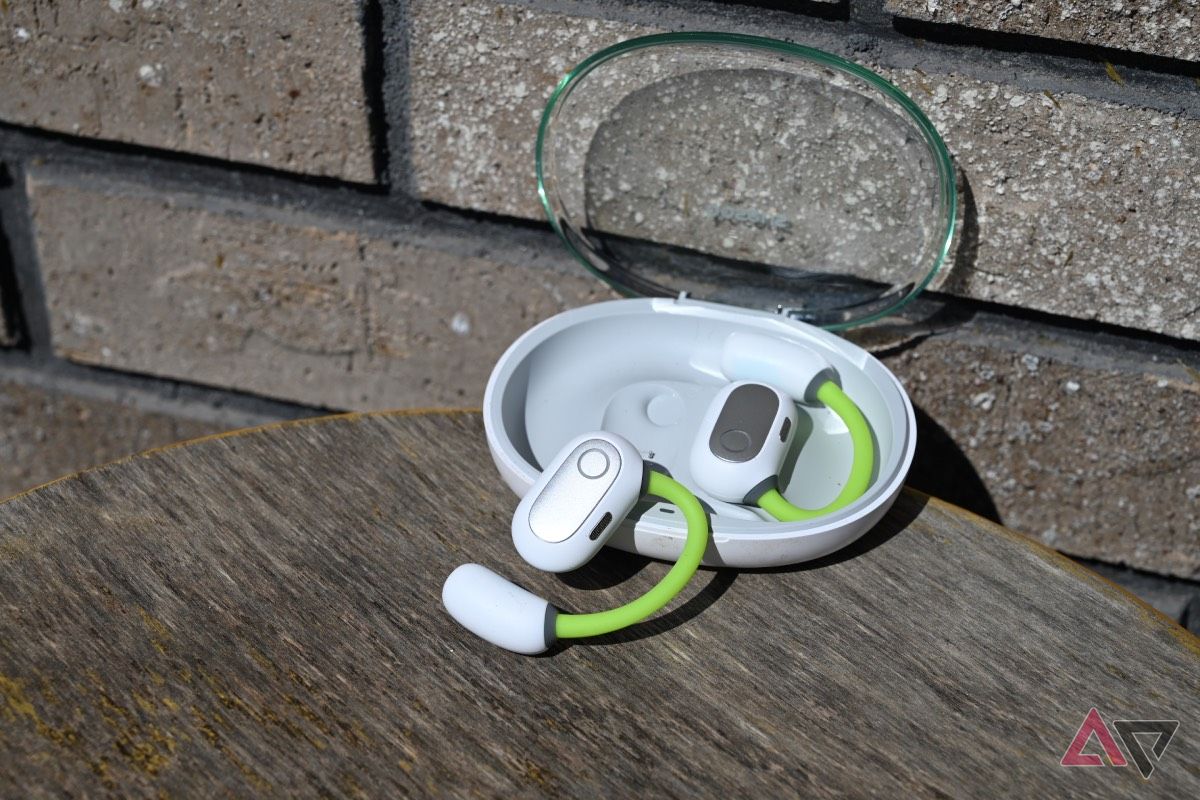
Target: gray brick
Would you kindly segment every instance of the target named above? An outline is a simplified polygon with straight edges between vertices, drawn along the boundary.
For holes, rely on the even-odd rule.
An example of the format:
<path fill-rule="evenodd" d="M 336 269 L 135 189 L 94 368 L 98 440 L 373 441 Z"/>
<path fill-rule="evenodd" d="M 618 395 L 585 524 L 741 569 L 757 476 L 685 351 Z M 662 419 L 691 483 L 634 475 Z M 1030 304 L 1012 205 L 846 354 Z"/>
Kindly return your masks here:
<path fill-rule="evenodd" d="M 129 402 L 80 396 L 65 391 L 28 385 L 7 380 L 0 381 L 0 499 L 68 474 L 151 448 L 218 431 L 218 425 L 173 416 L 166 413 L 143 410 Z"/>
<path fill-rule="evenodd" d="M 447 3 L 440 0 L 416 0 L 410 3 L 410 130 L 413 177 L 419 195 L 431 201 L 534 219 L 544 219 L 537 197 L 534 157 L 537 129 L 544 103 L 563 74 L 590 53 L 627 38 L 655 32 L 651 29 L 598 19 L 575 17 L 484 0 Z"/>
<path fill-rule="evenodd" d="M 171 0 L 35 1 L 0 5 L 0 73 L 7 77 L 0 99 L 0 120 L 84 136 L 153 146 L 292 171 L 370 183 L 375 179 L 363 80 L 364 54 L 358 2 L 304 3 L 291 0 L 263 0 L 250 4 L 228 0 L 187 4 Z"/>
<path fill-rule="evenodd" d="M 889 71 L 888 75 L 923 107 L 944 136 L 968 182 L 976 211 L 965 222 L 977 228 L 960 264 L 946 274 L 941 289 L 976 298 L 1193 339 L 1200 338 L 1200 269 L 1194 256 L 1200 242 L 1200 121 L 1068 95 L 1057 96 L 950 75 L 927 75 Z"/>
<path fill-rule="evenodd" d="M 912 485 L 968 504 L 973 471 L 1007 526 L 1031 535 L 1068 554 L 1194 579 L 1200 576 L 1200 374 L 1179 364 L 1133 363 L 1037 348 L 1045 343 L 961 332 L 928 339 L 883 359 L 901 377 L 916 406 L 928 415 L 922 427 Z"/>
<path fill-rule="evenodd" d="M 1112 2 L 1108 0 L 1027 0 L 1023 3 L 998 2 L 982 3 L 965 0 L 886 0 L 887 9 L 903 17 L 962 25 L 985 30 L 1029 35 L 1194 61 L 1200 59 L 1200 3 L 1195 0 L 1142 0 L 1138 2 Z"/>
<path fill-rule="evenodd" d="M 941 129 L 966 179 L 972 201 L 958 264 L 942 276 L 941 289 L 962 295 L 1192 339 L 1200 338 L 1200 271 L 1193 256 L 1200 248 L 1200 121 L 1066 94 L 1059 96 L 922 68 L 895 69 L 869 64 L 902 86 Z M 419 0 L 412 5 L 411 127 L 416 188 L 424 198 L 443 203 L 533 219 L 543 217 L 535 195 L 534 144 L 541 109 L 559 76 L 589 53 L 626 38 L 653 32 L 650 28 L 480 0 L 450 4 Z"/>
<path fill-rule="evenodd" d="M 335 228 L 298 215 L 253 208 L 223 208 L 204 198 L 187 195 L 157 196 L 144 187 L 117 184 L 95 189 L 99 179 L 34 170 L 28 182 L 55 352 L 74 361 L 159 375 L 333 408 L 478 405 L 491 367 L 510 342 L 536 322 L 566 308 L 609 296 L 597 282 L 573 267 L 565 271 L 529 266 L 523 253 L 483 257 L 460 254 L 452 241 L 417 240 L 405 230 L 375 235 Z"/>

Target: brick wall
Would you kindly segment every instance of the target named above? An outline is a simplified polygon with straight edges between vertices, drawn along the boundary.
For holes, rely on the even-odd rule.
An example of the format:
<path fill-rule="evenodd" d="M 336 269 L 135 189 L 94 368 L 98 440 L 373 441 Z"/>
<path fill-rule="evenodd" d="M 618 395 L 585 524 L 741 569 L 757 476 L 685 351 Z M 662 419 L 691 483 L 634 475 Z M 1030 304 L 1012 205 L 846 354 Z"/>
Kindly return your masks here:
<path fill-rule="evenodd" d="M 0 3 L 0 308 L 0 455 L 0 494 L 185 435 L 334 409 L 478 404 L 491 363 L 515 336 L 540 319 L 609 294 L 571 262 L 541 220 L 531 167 L 538 114 L 557 78 L 584 55 L 628 37 L 664 30 L 718 30 L 771 36 L 823 48 L 868 65 L 901 86 L 941 129 L 962 174 L 963 227 L 951 276 L 902 318 L 847 334 L 877 353 L 903 378 L 921 412 L 921 444 L 911 483 L 992 516 L 1073 556 L 1127 570 L 1180 615 L 1200 578 L 1200 32 L 1200 1 L 1152 0 L 1133 6 L 1091 0 L 981 4 L 911 0 L 775 3 L 441 0 L 184 4 L 170 0 L 52 3 Z"/>

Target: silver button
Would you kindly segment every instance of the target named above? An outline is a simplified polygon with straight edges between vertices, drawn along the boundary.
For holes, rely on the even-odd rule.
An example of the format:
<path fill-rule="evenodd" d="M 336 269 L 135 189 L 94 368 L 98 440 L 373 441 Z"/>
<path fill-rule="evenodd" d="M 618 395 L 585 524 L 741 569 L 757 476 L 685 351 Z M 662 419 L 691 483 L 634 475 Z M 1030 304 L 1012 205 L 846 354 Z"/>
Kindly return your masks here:
<path fill-rule="evenodd" d="M 579 472 L 586 478 L 593 479 L 601 477 L 607 473 L 610 463 L 608 456 L 599 449 L 594 448 L 586 451 L 579 457 L 577 464 Z"/>
<path fill-rule="evenodd" d="M 724 432 L 719 439 L 721 446 L 731 453 L 741 453 L 748 449 L 751 445 L 751 438 L 746 431 L 738 429 L 732 429 Z"/>

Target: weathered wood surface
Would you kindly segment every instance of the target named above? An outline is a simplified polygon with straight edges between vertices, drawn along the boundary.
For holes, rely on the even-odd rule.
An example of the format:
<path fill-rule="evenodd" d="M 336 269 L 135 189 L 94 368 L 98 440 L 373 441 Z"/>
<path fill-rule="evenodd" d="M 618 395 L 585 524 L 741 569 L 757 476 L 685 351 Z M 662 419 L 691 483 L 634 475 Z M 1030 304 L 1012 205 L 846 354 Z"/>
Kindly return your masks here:
<path fill-rule="evenodd" d="M 507 535 L 514 499 L 494 474 L 478 414 L 352 416 L 274 427 L 165 449 L 62 480 L 0 506 L 0 796 L 478 795 L 483 796 L 931 796 L 1200 795 L 1200 658 L 1196 639 L 1111 585 L 1031 542 L 941 503 L 907 492 L 882 525 L 849 551 L 799 569 L 704 572 L 671 612 L 628 633 L 530 658 L 508 654 L 473 638 L 446 618 L 438 600 L 442 578 L 464 559 L 489 564 L 569 608 L 594 609 L 628 598 L 663 574 L 667 566 L 612 551 L 578 574 L 556 579 L 521 564 Z M 1057 762 L 1091 706 L 1111 719 L 1181 719 L 1181 728 L 1149 782 L 1130 768 L 1064 769 Z"/>

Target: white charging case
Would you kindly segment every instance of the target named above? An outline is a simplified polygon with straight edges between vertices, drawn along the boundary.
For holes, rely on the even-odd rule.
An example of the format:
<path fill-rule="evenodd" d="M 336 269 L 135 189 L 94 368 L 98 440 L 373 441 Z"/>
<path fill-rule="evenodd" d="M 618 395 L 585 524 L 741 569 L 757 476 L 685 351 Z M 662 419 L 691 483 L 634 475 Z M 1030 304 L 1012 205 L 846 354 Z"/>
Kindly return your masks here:
<path fill-rule="evenodd" d="M 707 406 L 726 381 L 720 370 L 721 345 L 732 332 L 751 332 L 801 344 L 823 354 L 870 424 L 877 446 L 874 474 L 867 493 L 836 513 L 809 522 L 779 523 L 757 508 L 730 504 L 696 492 L 711 509 L 712 539 L 704 564 L 745 568 L 779 566 L 818 558 L 844 547 L 875 525 L 894 502 L 912 462 L 916 441 L 914 408 L 897 378 L 869 353 L 831 332 L 890 314 L 926 287 L 948 257 L 956 206 L 954 170 L 947 149 L 930 122 L 901 90 L 857 64 L 799 45 L 733 34 L 687 33 L 634 39 L 590 56 L 561 81 L 543 115 L 537 146 L 538 189 L 548 217 L 568 249 L 593 274 L 631 297 L 570 310 L 538 324 L 509 347 L 490 374 L 483 408 L 488 444 L 500 474 L 517 495 L 525 496 L 544 466 L 575 436 L 598 429 L 619 434 L 690 489 L 689 452 Z M 821 507 L 837 495 L 851 468 L 850 436 L 838 416 L 821 407 L 801 406 L 797 433 L 780 476 L 781 490 L 798 507 Z M 672 506 L 645 502 L 636 507 L 608 544 L 658 559 L 677 559 L 686 538 L 686 523 Z"/>
<path fill-rule="evenodd" d="M 712 543 L 703 563 L 713 566 L 764 567 L 791 564 L 824 556 L 855 540 L 878 521 L 894 501 L 912 462 L 916 439 L 915 417 L 910 401 L 896 377 L 871 355 L 832 333 L 777 315 L 687 299 L 625 299 L 596 304 L 562 313 L 534 327 L 515 342 L 499 360 L 488 382 L 483 408 L 489 448 L 502 478 L 522 498 L 547 464 L 569 440 L 588 431 L 607 430 L 631 440 L 646 459 L 661 465 L 677 480 L 696 490 L 689 474 L 689 452 L 704 413 L 716 393 L 727 383 L 718 366 L 723 338 L 736 331 L 765 333 L 804 344 L 821 352 L 837 370 L 846 393 L 856 401 L 873 430 L 878 448 L 874 480 L 864 497 L 830 516 L 803 523 L 778 523 L 758 509 L 729 504 L 697 491 L 697 496 L 712 508 Z M 827 409 L 803 408 L 793 453 L 781 478 L 784 496 L 800 507 L 820 507 L 836 496 L 851 467 L 849 435 L 839 418 Z M 686 539 L 686 523 L 670 504 L 636 508 L 608 545 L 660 559 L 676 560 Z"/>

